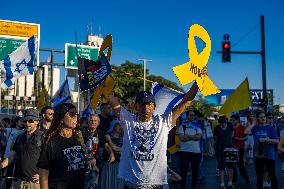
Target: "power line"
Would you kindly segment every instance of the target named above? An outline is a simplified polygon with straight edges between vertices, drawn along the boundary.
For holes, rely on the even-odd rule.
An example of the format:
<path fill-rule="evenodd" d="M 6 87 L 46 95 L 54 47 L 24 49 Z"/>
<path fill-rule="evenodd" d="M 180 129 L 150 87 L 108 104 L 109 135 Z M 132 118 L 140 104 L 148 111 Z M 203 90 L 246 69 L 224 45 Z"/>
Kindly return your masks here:
<path fill-rule="evenodd" d="M 247 36 L 257 28 L 260 24 L 256 24 L 253 28 L 242 37 L 231 46 L 232 47 L 234 47 L 235 46 Z"/>

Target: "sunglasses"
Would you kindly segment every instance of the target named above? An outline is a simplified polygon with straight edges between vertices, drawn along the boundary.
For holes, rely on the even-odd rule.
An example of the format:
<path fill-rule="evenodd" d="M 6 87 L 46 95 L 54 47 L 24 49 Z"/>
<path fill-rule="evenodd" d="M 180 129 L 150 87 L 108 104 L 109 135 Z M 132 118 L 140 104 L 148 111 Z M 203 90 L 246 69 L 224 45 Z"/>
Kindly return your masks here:
<path fill-rule="evenodd" d="M 34 123 L 36 121 L 32 120 L 27 120 L 24 122 L 29 123 Z"/>
<path fill-rule="evenodd" d="M 73 118 L 76 116 L 78 116 L 78 113 L 75 111 L 72 111 L 68 112 L 69 116 Z"/>
<path fill-rule="evenodd" d="M 48 115 L 53 115 L 55 113 L 48 113 Z"/>

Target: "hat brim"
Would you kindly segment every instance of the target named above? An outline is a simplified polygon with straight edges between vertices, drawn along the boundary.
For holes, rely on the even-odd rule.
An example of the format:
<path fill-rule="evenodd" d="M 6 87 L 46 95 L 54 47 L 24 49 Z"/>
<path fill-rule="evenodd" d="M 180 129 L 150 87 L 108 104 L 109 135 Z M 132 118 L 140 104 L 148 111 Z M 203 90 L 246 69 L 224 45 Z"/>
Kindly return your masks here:
<path fill-rule="evenodd" d="M 149 98 L 144 98 L 137 102 L 137 104 L 151 103 L 152 101 L 155 105 L 155 101 L 153 99 Z"/>

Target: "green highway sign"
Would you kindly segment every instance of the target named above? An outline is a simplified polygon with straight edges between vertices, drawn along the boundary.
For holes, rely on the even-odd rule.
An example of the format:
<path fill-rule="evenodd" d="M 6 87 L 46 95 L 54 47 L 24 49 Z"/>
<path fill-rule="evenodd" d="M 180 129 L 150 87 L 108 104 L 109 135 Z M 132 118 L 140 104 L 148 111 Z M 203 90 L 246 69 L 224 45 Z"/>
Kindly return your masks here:
<path fill-rule="evenodd" d="M 76 54 L 76 45 L 74 44 L 65 43 L 65 68 L 72 69 L 78 69 L 78 62 Z M 99 48 L 90 46 L 82 45 L 77 45 L 78 56 L 82 58 L 86 58 L 87 59 L 96 61 L 98 58 Z"/>
<path fill-rule="evenodd" d="M 22 39 L 8 38 L 4 37 L 0 37 L 0 61 L 2 60 L 18 48 L 22 43 L 26 41 L 27 40 Z"/>

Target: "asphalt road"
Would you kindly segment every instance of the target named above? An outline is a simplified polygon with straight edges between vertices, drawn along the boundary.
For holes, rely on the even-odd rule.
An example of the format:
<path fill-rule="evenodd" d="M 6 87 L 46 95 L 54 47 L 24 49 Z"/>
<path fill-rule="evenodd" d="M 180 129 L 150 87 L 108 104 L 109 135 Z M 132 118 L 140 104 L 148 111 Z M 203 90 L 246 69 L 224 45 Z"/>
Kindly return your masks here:
<path fill-rule="evenodd" d="M 204 163 L 204 171 L 207 179 L 202 182 L 200 182 L 197 188 L 200 189 L 220 189 L 220 184 L 219 177 L 216 176 L 216 167 L 217 163 L 216 162 L 215 157 L 206 157 Z M 246 164 L 247 171 L 251 181 L 251 184 L 245 184 L 245 182 L 242 177 L 238 177 L 238 183 L 236 187 L 236 188 L 241 189 L 256 189 L 256 177 L 253 163 L 249 164 Z M 281 163 L 278 159 L 276 162 L 276 172 L 278 179 L 279 189 L 284 189 L 284 175 L 283 171 L 281 174 Z M 191 187 L 191 176 L 192 175 L 188 174 L 187 181 L 187 187 L 185 188 L 190 189 Z M 172 189 L 178 189 L 180 188 L 178 184 L 169 187 Z"/>

